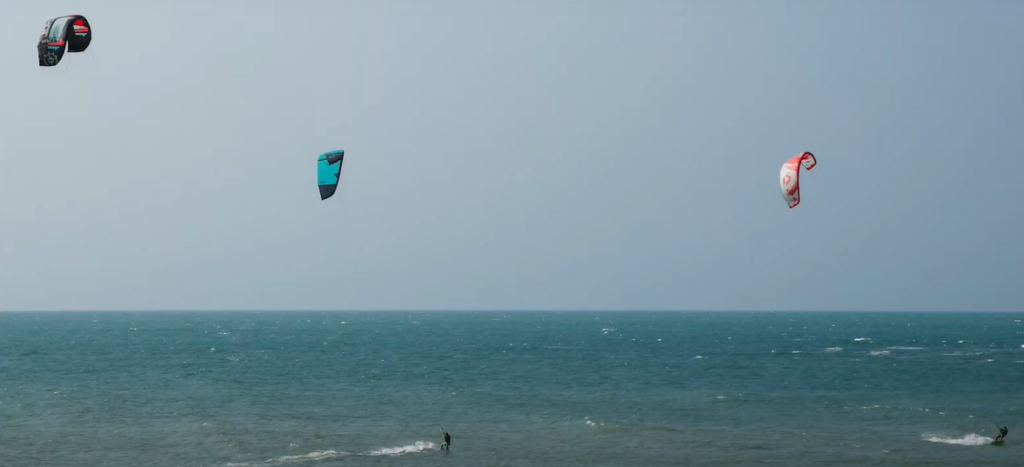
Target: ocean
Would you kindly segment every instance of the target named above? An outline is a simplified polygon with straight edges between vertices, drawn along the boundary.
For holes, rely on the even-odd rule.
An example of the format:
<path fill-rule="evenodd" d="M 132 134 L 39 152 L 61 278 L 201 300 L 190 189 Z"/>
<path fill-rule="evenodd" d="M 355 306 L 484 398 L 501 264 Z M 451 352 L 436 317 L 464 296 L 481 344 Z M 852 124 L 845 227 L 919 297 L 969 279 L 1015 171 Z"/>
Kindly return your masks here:
<path fill-rule="evenodd" d="M 919 466 L 1024 465 L 1024 313 L 562 312 L 0 312 L 0 467 L 104 467 L 551 466 Z M 990 445 L 998 423 L 1010 427 L 1005 446 Z M 442 428 L 452 434 L 451 451 L 439 451 Z"/>

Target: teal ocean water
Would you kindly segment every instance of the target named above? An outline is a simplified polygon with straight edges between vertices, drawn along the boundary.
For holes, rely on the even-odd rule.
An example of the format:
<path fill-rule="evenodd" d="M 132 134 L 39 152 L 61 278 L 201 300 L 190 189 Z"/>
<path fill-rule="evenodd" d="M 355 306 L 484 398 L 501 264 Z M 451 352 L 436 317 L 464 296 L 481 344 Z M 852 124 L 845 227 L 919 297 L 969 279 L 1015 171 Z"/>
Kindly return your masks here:
<path fill-rule="evenodd" d="M 152 466 L 266 467 L 386 466 L 764 466 L 947 466 L 1020 464 L 1024 451 L 1024 313 L 631 313 L 589 312 L 255 313 L 18 313 L 0 312 L 0 465 L 5 467 Z M 991 446 L 997 423 L 1010 426 L 1005 446 Z M 452 434 L 452 451 L 439 451 L 441 426 Z"/>

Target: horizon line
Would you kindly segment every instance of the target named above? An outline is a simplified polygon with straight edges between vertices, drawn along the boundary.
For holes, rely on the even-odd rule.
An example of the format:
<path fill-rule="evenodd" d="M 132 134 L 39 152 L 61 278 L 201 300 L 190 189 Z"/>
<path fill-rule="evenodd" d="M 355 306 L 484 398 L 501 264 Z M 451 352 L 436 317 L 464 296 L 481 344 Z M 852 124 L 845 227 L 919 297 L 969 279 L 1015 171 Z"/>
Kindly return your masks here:
<path fill-rule="evenodd" d="M 889 310 L 845 310 L 783 309 L 778 310 L 758 309 L 712 310 L 690 309 L 524 309 L 446 309 L 436 308 L 414 309 L 276 309 L 270 308 L 262 309 L 231 309 L 222 309 L 72 309 L 20 310 L 0 310 L 0 313 L 311 313 L 439 313 L 443 312 L 452 313 L 1024 313 L 1024 310 L 948 310 L 926 309 Z"/>

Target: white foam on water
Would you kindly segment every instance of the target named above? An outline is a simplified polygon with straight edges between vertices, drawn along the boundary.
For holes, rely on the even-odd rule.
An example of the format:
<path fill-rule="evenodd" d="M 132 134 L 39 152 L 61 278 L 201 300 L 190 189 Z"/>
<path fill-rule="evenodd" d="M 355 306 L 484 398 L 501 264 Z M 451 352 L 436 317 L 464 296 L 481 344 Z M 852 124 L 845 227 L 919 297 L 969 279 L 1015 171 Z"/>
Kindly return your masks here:
<path fill-rule="evenodd" d="M 364 455 L 375 456 L 393 456 L 421 452 L 429 450 L 433 450 L 437 447 L 433 442 L 425 441 L 416 441 L 414 444 L 402 446 L 382 448 L 371 451 Z"/>
<path fill-rule="evenodd" d="M 923 435 L 922 438 L 927 441 L 939 443 L 969 446 L 978 446 L 990 444 L 995 439 L 983 436 L 973 433 L 971 433 L 958 438 L 933 435 Z"/>
<path fill-rule="evenodd" d="M 283 456 L 276 459 L 282 462 L 297 461 L 313 461 L 334 458 L 348 453 L 331 450 L 325 451 L 315 451 L 307 454 L 299 455 Z"/>
<path fill-rule="evenodd" d="M 227 463 L 223 467 L 272 467 L 296 463 L 311 462 L 333 459 L 354 454 L 349 452 L 329 450 L 315 451 L 306 454 L 281 456 L 261 461 L 257 461 L 237 463 Z M 434 450 L 438 447 L 433 442 L 425 441 L 417 441 L 412 444 L 403 446 L 387 447 L 356 454 L 362 456 L 393 456 Z"/>
<path fill-rule="evenodd" d="M 227 463 L 224 467 L 264 467 L 273 466 L 285 463 L 308 461 L 315 461 L 329 459 L 351 454 L 343 451 L 326 450 L 324 451 L 315 451 L 310 453 L 299 455 L 290 455 L 273 458 L 260 462 Z"/>

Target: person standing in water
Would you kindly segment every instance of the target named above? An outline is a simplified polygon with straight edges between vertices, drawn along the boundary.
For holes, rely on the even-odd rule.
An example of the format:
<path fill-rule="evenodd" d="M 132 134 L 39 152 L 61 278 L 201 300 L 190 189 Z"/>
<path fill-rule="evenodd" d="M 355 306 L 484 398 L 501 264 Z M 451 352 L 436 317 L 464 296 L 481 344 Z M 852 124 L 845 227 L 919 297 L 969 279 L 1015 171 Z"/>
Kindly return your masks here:
<path fill-rule="evenodd" d="M 997 429 L 998 427 L 1000 433 L 995 439 L 996 442 L 1004 440 L 1004 439 L 1008 432 L 1008 428 L 1004 426 L 1005 427 L 999 427 L 997 423 Z"/>
<path fill-rule="evenodd" d="M 439 449 L 444 450 L 449 450 L 450 452 L 450 444 L 451 438 L 448 432 L 442 431 L 444 442 Z"/>

